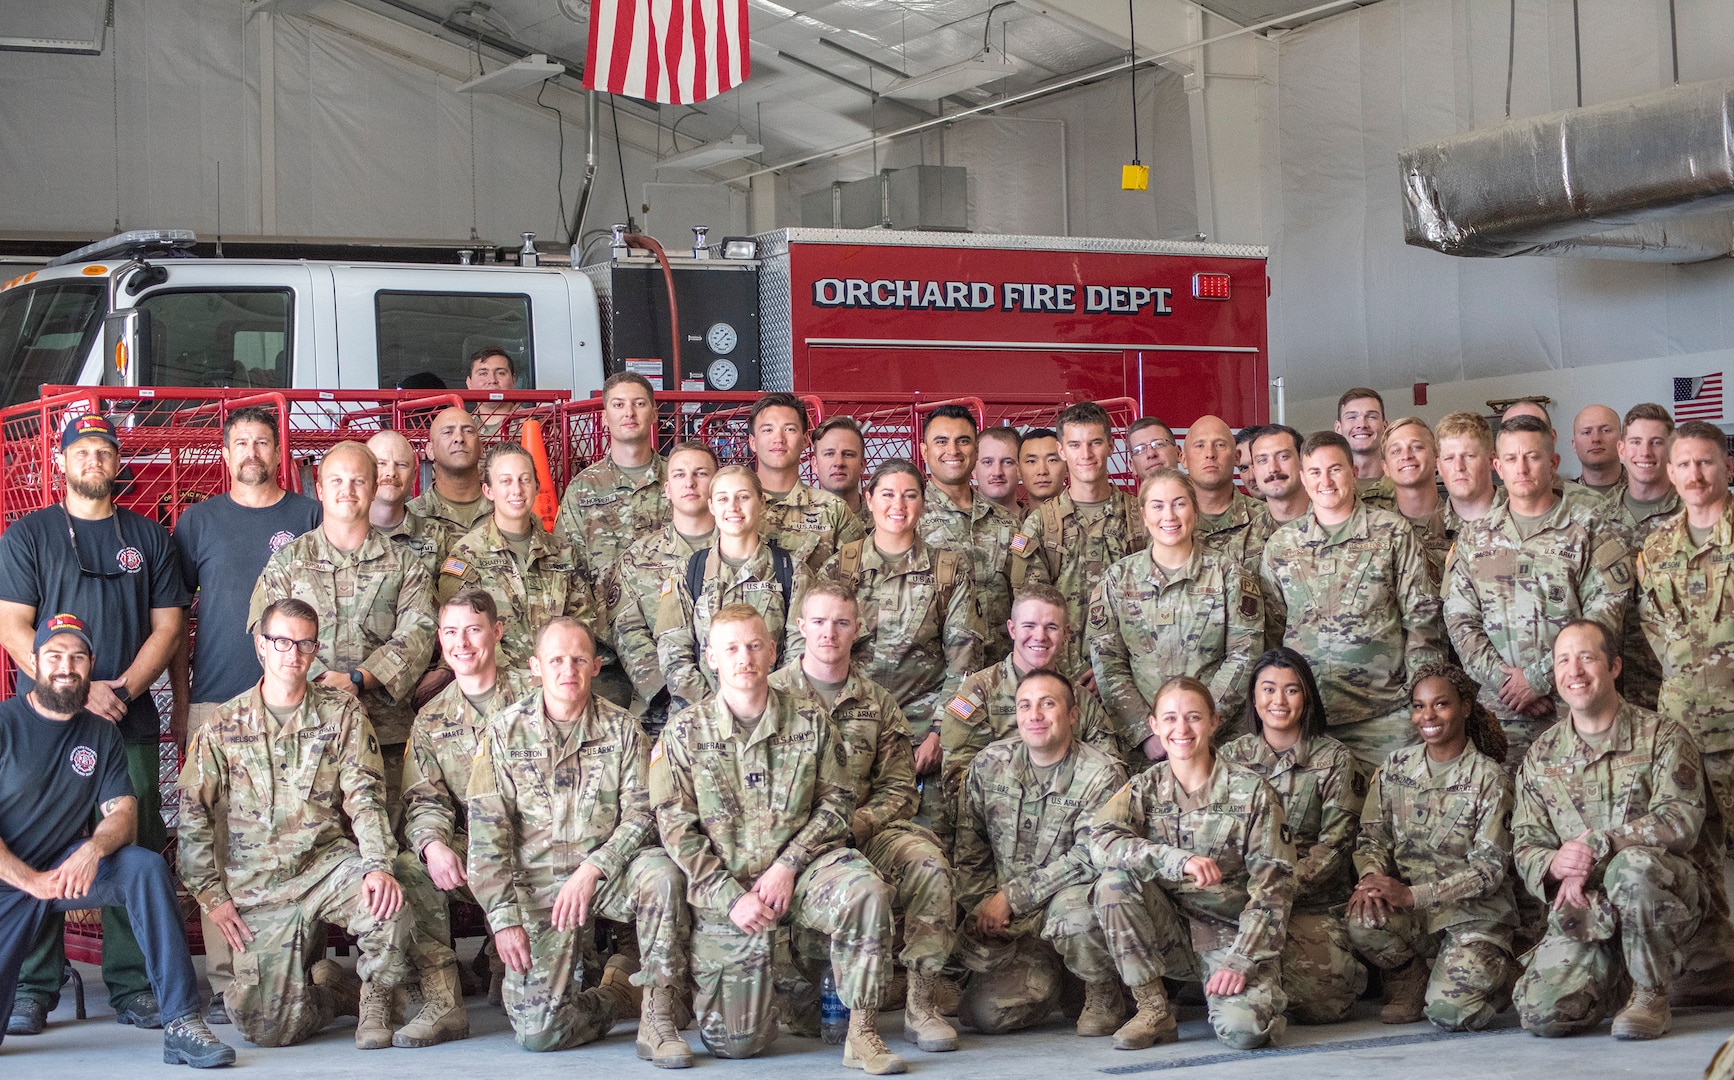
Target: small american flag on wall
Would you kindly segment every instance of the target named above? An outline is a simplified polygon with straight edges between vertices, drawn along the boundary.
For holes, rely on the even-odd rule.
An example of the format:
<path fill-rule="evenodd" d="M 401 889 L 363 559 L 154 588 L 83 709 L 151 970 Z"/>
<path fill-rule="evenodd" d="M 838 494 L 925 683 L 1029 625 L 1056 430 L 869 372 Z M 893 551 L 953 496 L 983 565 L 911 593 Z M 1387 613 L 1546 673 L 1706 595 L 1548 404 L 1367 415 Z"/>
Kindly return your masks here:
<path fill-rule="evenodd" d="M 590 89 L 666 104 L 689 104 L 712 98 L 742 83 L 750 74 L 749 35 L 747 0 L 597 0 L 591 5 L 588 53 L 583 85 Z"/>
<path fill-rule="evenodd" d="M 1720 421 L 1724 415 L 1723 373 L 1719 372 L 1699 377 L 1673 377 L 1673 411 L 1676 421 L 1695 420 Z"/>

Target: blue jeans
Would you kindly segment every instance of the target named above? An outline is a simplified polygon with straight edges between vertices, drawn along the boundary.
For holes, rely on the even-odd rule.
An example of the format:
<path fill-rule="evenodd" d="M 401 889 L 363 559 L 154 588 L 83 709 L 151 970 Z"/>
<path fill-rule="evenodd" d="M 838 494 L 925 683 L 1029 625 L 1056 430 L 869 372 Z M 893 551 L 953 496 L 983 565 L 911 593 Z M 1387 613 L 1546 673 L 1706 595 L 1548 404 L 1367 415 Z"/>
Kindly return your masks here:
<path fill-rule="evenodd" d="M 21 965 L 45 920 L 53 913 L 103 907 L 125 908 L 142 948 L 147 973 L 165 1022 L 202 1011 L 203 1004 L 185 936 L 183 916 L 169 867 L 160 855 L 136 846 L 127 846 L 100 860 L 96 875 L 87 894 L 77 899 L 41 900 L 9 886 L 0 885 L 0 1016 L 10 1015 Z M 56 866 L 72 855 L 85 841 L 71 843 L 54 862 Z"/>

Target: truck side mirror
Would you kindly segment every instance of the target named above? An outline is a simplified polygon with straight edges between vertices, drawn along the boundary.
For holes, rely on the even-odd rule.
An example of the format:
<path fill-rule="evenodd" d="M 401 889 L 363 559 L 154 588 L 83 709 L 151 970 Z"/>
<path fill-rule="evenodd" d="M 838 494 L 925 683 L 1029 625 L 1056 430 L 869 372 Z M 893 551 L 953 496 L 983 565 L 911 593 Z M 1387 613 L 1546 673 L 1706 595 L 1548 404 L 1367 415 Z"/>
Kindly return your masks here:
<path fill-rule="evenodd" d="M 113 311 L 103 318 L 103 360 L 102 385 L 128 387 L 149 385 L 151 326 L 149 311 L 137 308 L 126 308 Z"/>

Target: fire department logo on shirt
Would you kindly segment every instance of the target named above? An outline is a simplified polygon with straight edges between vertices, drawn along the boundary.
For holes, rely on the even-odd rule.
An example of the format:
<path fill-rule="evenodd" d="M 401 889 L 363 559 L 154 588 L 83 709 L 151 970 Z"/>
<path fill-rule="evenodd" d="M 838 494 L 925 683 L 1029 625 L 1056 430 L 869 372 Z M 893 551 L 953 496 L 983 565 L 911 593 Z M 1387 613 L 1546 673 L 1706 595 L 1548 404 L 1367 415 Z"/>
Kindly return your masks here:
<path fill-rule="evenodd" d="M 295 534 L 287 530 L 279 530 L 268 539 L 268 547 L 273 554 L 295 539 Z"/>
<path fill-rule="evenodd" d="M 71 752 L 70 763 L 73 770 L 81 777 L 89 777 L 93 775 L 97 762 L 97 755 L 95 751 L 87 746 L 79 745 Z"/>
<path fill-rule="evenodd" d="M 141 551 L 135 547 L 128 546 L 121 549 L 117 554 L 117 561 L 120 568 L 127 573 L 137 573 L 143 566 L 143 556 Z"/>

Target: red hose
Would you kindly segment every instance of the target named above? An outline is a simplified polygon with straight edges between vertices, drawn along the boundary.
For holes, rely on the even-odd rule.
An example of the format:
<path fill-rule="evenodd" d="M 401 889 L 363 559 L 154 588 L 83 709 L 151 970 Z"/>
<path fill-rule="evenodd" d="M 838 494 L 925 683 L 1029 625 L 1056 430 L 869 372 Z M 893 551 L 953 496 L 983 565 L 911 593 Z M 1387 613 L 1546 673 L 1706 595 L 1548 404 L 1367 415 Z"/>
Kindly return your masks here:
<path fill-rule="evenodd" d="M 680 382 L 684 379 L 684 370 L 681 365 L 680 348 L 680 329 L 677 304 L 671 266 L 663 248 L 654 238 L 643 234 L 627 233 L 622 237 L 627 246 L 651 252 L 661 265 L 667 290 L 670 313 L 671 344 L 675 386 L 667 388 L 678 391 Z"/>

